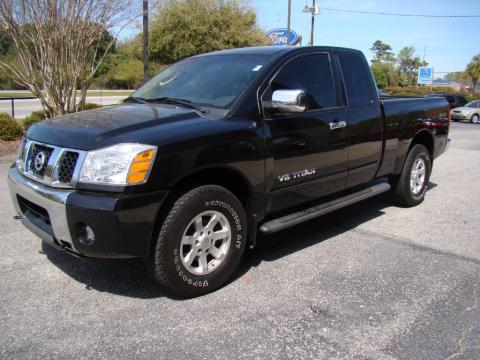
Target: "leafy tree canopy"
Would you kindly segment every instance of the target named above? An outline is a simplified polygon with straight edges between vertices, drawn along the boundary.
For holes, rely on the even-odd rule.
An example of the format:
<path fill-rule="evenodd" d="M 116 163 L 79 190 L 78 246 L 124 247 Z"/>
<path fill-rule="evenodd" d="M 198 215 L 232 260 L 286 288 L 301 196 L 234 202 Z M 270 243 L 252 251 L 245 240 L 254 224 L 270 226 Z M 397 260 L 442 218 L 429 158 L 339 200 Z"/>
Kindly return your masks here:
<path fill-rule="evenodd" d="M 385 43 L 380 40 L 376 40 L 370 49 L 373 53 L 373 58 L 371 61 L 372 63 L 381 62 L 393 62 L 395 61 L 395 57 L 391 47 L 389 44 Z"/>
<path fill-rule="evenodd" d="M 255 11 L 243 1 L 229 0 L 168 0 L 161 7 L 153 22 L 151 31 L 150 50 L 151 58 L 162 63 L 171 63 L 183 58 L 201 53 L 222 49 L 251 46 L 266 44 L 267 40 L 262 30 L 257 27 Z"/>
<path fill-rule="evenodd" d="M 388 86 L 393 86 L 398 85 L 399 81 L 399 73 L 395 68 L 393 63 L 386 63 L 376 62 L 371 65 L 372 72 L 376 80 L 377 86 L 382 89 Z"/>
<path fill-rule="evenodd" d="M 426 66 L 429 64 L 425 61 L 422 61 L 415 53 L 415 49 L 412 45 L 401 49 L 397 55 L 397 59 L 400 73 L 402 74 L 402 81 L 404 85 L 414 85 L 416 82 L 417 73 L 420 66 Z"/>
<path fill-rule="evenodd" d="M 10 52 L 13 48 L 13 42 L 9 36 L 5 33 L 0 31 L 0 55 L 5 55 Z"/>

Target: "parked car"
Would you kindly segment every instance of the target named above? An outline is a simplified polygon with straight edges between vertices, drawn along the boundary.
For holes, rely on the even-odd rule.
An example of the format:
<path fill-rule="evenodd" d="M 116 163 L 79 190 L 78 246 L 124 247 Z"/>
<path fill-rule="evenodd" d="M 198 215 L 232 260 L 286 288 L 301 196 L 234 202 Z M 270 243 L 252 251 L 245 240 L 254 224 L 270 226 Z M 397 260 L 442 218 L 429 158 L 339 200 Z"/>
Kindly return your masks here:
<path fill-rule="evenodd" d="M 9 171 L 9 188 L 15 208 L 25 226 L 52 246 L 79 256 L 106 258 L 144 257 L 147 270 L 159 285 L 177 295 L 189 297 L 205 294 L 222 286 L 234 273 L 246 248 L 255 246 L 257 233 L 271 234 L 392 189 L 395 202 L 403 206 L 416 206 L 424 200 L 434 160 L 448 148 L 449 106 L 444 98 L 390 98 L 380 101 L 368 63 L 360 51 L 333 47 L 257 47 L 222 51 L 196 56 L 179 62 L 163 70 L 121 104 L 58 117 L 31 126 L 20 146 L 18 158 Z"/>
<path fill-rule="evenodd" d="M 464 120 L 468 120 L 472 123 L 476 124 L 480 122 L 480 100 L 476 100 L 469 103 L 462 107 L 457 108 L 451 111 L 451 116 L 452 120 L 457 121 Z"/>
<path fill-rule="evenodd" d="M 451 109 L 464 106 L 467 102 L 466 98 L 463 95 L 459 94 L 453 94 L 435 93 L 431 93 L 433 94 L 428 94 L 424 96 L 427 97 L 436 97 L 440 96 L 441 97 L 445 97 L 449 103 Z"/>

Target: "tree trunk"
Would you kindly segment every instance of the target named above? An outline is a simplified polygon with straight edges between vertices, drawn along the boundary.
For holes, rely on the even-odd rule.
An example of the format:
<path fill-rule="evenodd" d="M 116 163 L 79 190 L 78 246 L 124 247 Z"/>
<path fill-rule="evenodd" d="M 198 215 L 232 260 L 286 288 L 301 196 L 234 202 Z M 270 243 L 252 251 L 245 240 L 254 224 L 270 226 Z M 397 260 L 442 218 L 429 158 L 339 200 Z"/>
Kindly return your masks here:
<path fill-rule="evenodd" d="M 143 62 L 144 78 L 144 82 L 148 81 L 150 77 L 149 70 L 149 50 L 148 45 L 149 47 L 148 34 L 148 21 L 149 9 L 148 0 L 143 0 Z"/>

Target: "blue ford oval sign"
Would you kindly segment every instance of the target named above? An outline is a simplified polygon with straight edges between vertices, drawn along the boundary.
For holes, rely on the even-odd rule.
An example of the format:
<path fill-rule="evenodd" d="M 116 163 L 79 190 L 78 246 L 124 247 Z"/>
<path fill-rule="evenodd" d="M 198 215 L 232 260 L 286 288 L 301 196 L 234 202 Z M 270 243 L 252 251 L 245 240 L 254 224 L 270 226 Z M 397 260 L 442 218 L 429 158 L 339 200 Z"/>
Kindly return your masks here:
<path fill-rule="evenodd" d="M 272 45 L 277 46 L 295 45 L 300 42 L 301 38 L 294 30 L 290 30 L 290 36 L 288 36 L 288 28 L 276 28 L 278 29 L 269 30 L 265 35 L 272 41 Z"/>

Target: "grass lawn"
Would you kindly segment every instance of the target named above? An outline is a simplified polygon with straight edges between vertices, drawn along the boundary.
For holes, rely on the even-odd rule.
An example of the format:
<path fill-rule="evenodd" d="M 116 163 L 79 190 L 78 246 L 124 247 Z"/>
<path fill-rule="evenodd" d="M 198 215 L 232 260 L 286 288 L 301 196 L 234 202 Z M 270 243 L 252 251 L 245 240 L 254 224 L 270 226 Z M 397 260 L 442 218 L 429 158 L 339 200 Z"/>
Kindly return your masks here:
<path fill-rule="evenodd" d="M 134 91 L 132 90 L 123 90 L 119 91 L 103 90 L 104 91 L 98 90 L 92 90 L 87 92 L 87 96 L 128 96 Z M 0 92 L 0 98 L 23 97 L 31 97 L 33 96 L 30 92 L 26 91 L 24 92 L 11 92 L 13 93 L 7 92 Z"/>

